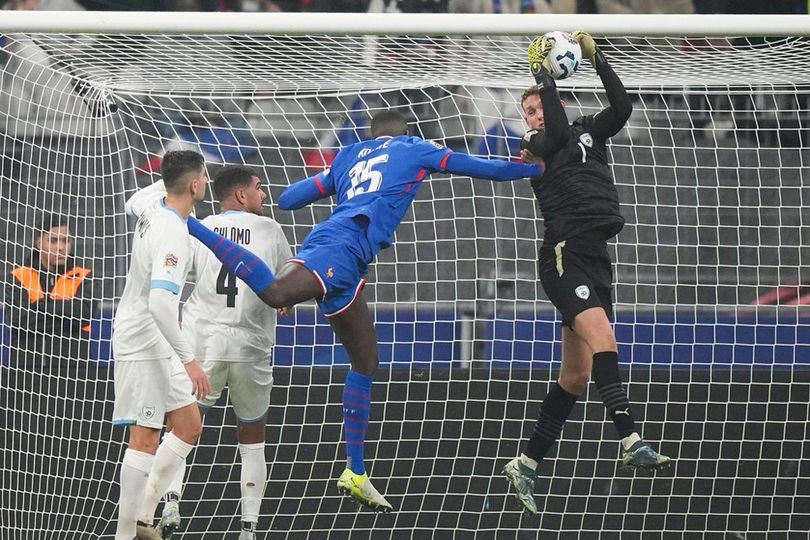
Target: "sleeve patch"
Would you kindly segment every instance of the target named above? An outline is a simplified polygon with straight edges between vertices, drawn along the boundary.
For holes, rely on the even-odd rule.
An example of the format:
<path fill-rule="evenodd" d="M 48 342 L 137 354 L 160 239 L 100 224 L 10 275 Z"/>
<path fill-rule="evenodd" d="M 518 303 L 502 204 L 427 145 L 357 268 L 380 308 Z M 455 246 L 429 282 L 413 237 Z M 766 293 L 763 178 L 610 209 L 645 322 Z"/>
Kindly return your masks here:
<path fill-rule="evenodd" d="M 438 149 L 442 149 L 445 148 L 445 147 L 438 143 L 434 141 L 427 141 L 431 144 Z"/>
<path fill-rule="evenodd" d="M 163 266 L 169 268 L 176 268 L 180 259 L 176 255 L 172 253 L 168 253 L 165 257 Z"/>

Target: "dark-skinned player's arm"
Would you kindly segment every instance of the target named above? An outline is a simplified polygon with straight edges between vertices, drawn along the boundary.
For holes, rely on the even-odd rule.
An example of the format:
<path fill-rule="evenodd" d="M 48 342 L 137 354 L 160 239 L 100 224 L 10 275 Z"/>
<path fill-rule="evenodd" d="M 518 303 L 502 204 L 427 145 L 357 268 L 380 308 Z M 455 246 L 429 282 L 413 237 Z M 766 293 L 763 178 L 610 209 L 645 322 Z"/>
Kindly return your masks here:
<path fill-rule="evenodd" d="M 566 145 L 570 137 L 570 127 L 556 87 L 556 83 L 550 74 L 551 70 L 550 59 L 548 55 L 556 40 L 545 37 L 536 38 L 529 47 L 528 54 L 529 66 L 537 84 L 543 109 L 545 130 L 533 130 L 528 131 L 521 142 L 521 149 L 527 150 L 534 156 L 546 160 Z"/>
<path fill-rule="evenodd" d="M 601 80 L 605 89 L 610 106 L 601 111 L 594 116 L 591 134 L 596 138 L 604 140 L 614 135 L 620 131 L 630 117 L 632 110 L 632 103 L 619 77 L 612 68 L 603 54 L 598 48 L 593 38 L 587 32 L 577 31 L 572 34 L 579 43 L 582 51 L 583 57 L 589 60 L 595 69 Z"/>
<path fill-rule="evenodd" d="M 264 261 L 243 247 L 227 239 L 208 228 L 193 217 L 189 217 L 188 228 L 190 235 L 196 238 L 212 252 L 228 271 L 232 273 L 247 284 L 258 296 L 275 280 L 274 274 Z M 331 177 L 327 171 L 304 179 L 293 184 L 284 190 L 279 200 L 279 205 L 282 209 L 291 210 L 298 209 L 319 199 L 330 196 L 335 193 Z"/>
<path fill-rule="evenodd" d="M 416 179 L 420 180 L 428 173 L 451 173 L 457 175 L 499 181 L 510 181 L 535 176 L 541 173 L 540 167 L 534 164 L 519 163 L 501 159 L 488 159 L 475 157 L 461 152 L 454 152 L 447 148 L 436 143 L 427 141 L 414 137 L 413 139 L 417 141 L 411 148 L 406 159 L 413 160 L 423 167 Z"/>
<path fill-rule="evenodd" d="M 486 159 L 474 157 L 463 153 L 450 152 L 443 167 L 435 170 L 439 172 L 448 172 L 453 174 L 497 181 L 510 181 L 539 175 L 543 172 L 538 165 L 514 162 L 498 159 Z"/>

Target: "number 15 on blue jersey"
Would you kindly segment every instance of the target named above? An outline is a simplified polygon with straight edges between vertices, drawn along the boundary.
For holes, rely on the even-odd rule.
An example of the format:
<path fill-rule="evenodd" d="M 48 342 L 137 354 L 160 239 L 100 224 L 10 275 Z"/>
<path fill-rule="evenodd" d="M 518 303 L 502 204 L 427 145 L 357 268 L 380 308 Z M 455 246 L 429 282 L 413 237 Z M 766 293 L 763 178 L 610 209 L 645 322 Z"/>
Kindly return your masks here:
<path fill-rule="evenodd" d="M 346 198 L 350 199 L 357 195 L 373 192 L 380 189 L 383 181 L 383 173 L 373 169 L 375 165 L 387 163 L 389 158 L 389 154 L 383 154 L 370 159 L 357 162 L 349 172 L 349 175 L 352 187 L 346 191 Z M 368 182 L 368 186 L 361 185 Z"/>

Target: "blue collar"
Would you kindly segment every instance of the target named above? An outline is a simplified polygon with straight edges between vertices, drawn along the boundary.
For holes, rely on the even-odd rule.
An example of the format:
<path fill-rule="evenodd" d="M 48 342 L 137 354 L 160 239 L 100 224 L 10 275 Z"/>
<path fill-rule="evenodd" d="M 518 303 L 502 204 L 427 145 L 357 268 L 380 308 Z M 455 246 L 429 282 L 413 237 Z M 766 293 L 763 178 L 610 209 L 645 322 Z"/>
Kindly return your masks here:
<path fill-rule="evenodd" d="M 168 206 L 165 202 L 165 197 L 161 199 L 160 203 L 162 207 L 163 208 L 168 211 L 176 215 L 184 224 L 187 223 L 187 219 L 182 216 L 178 211 L 173 208 Z"/>

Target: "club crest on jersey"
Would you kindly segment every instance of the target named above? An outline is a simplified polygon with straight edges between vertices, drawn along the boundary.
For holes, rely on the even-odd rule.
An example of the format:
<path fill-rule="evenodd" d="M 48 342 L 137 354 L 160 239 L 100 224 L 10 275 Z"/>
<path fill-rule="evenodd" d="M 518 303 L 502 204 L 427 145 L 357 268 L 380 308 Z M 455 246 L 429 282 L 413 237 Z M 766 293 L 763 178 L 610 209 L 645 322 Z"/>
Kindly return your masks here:
<path fill-rule="evenodd" d="M 584 300 L 588 299 L 590 295 L 590 291 L 587 285 L 581 285 L 575 288 L 575 294 L 580 298 Z"/>
<path fill-rule="evenodd" d="M 593 144 L 593 140 L 591 135 L 589 134 L 591 133 L 583 133 L 579 138 L 581 143 L 587 147 L 591 148 Z"/>
<path fill-rule="evenodd" d="M 329 267 L 326 272 L 326 276 L 331 279 L 334 275 L 334 271 L 333 267 Z"/>
<path fill-rule="evenodd" d="M 174 253 L 169 253 L 165 256 L 164 263 L 164 267 L 172 268 L 176 268 L 179 261 L 178 257 Z"/>
<path fill-rule="evenodd" d="M 143 406 L 140 414 L 143 419 L 148 420 L 152 418 L 155 414 L 155 408 L 152 406 Z"/>

